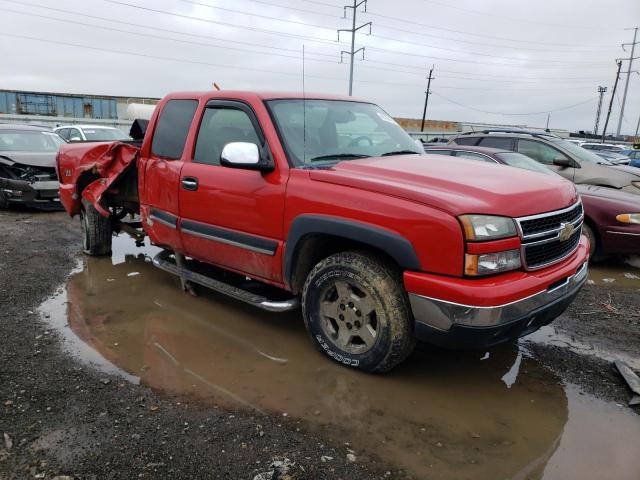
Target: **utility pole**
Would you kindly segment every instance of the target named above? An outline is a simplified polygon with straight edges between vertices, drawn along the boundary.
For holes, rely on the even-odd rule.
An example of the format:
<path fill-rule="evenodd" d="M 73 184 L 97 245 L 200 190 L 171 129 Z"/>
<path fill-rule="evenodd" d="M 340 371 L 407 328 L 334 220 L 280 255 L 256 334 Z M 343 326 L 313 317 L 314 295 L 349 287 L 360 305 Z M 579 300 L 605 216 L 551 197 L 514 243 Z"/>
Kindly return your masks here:
<path fill-rule="evenodd" d="M 425 100 L 422 118 L 421 128 L 421 132 L 423 132 L 425 123 L 427 107 L 428 105 L 429 96 L 431 92 L 430 89 L 431 80 L 435 78 L 432 75 L 434 68 L 434 66 L 432 66 L 429 72 L 427 89 L 425 93 Z"/>
<path fill-rule="evenodd" d="M 357 31 L 367 26 L 369 27 L 369 34 L 371 34 L 371 30 L 372 22 L 368 22 L 357 27 L 356 26 L 357 8 L 364 4 L 364 12 L 366 12 L 367 0 L 353 0 L 353 5 L 344 6 L 344 18 L 347 18 L 347 8 L 352 9 L 352 29 L 338 29 L 338 42 L 340 39 L 340 32 L 351 32 L 351 47 L 350 51 L 341 51 L 341 64 L 343 59 L 343 55 L 346 54 L 350 56 L 350 65 L 349 88 L 349 96 L 352 96 L 353 86 L 354 56 L 359 52 L 362 51 L 362 58 L 364 61 L 364 54 L 365 48 L 363 47 L 356 50 L 355 47 L 355 38 Z"/>
<path fill-rule="evenodd" d="M 624 117 L 624 113 L 628 90 L 630 78 L 632 71 L 633 60 L 639 57 L 634 58 L 635 47 L 637 43 L 638 26 L 634 28 L 625 30 L 634 30 L 633 42 L 631 43 L 622 44 L 623 51 L 626 45 L 631 45 L 631 52 L 629 58 L 621 59 L 625 61 L 629 60 L 628 71 L 622 73 L 626 73 L 626 78 L 625 85 L 622 102 L 618 124 L 616 132 L 616 136 L 620 135 L 622 123 Z"/>
<path fill-rule="evenodd" d="M 599 126 L 600 114 L 601 116 L 601 110 L 604 93 L 606 93 L 607 89 L 608 88 L 604 86 L 600 86 L 598 87 L 599 99 L 596 117 L 594 130 L 594 134 L 597 135 Z"/>
<path fill-rule="evenodd" d="M 607 129 L 612 109 L 614 99 L 616 92 L 621 70 L 622 62 L 623 61 L 619 60 L 617 62 L 618 69 L 617 67 L 617 72 L 615 81 L 607 114 L 605 123 L 602 135 L 602 143 L 604 143 Z"/>
<path fill-rule="evenodd" d="M 549 127 L 550 117 L 551 113 L 548 113 L 546 124 L 545 132 L 549 132 Z"/>

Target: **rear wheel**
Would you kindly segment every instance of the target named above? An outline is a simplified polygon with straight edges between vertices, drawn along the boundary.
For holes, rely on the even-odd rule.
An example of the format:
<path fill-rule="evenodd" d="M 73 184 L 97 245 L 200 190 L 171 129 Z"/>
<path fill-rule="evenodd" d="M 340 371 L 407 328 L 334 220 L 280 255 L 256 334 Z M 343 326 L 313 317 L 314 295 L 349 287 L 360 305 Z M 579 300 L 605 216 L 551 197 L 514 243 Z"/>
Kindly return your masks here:
<path fill-rule="evenodd" d="M 402 362 L 412 351 L 414 346 L 413 325 L 408 299 L 403 287 L 400 272 L 383 258 L 359 252 L 344 252 L 330 256 L 316 265 L 308 276 L 303 289 L 303 315 L 308 332 L 320 351 L 337 362 L 371 372 L 386 372 Z"/>
<path fill-rule="evenodd" d="M 82 230 L 83 244 L 83 250 L 87 255 L 96 256 L 103 256 L 111 254 L 112 238 L 112 227 L 110 219 L 103 216 L 98 212 L 92 204 L 83 199 L 80 217 Z"/>

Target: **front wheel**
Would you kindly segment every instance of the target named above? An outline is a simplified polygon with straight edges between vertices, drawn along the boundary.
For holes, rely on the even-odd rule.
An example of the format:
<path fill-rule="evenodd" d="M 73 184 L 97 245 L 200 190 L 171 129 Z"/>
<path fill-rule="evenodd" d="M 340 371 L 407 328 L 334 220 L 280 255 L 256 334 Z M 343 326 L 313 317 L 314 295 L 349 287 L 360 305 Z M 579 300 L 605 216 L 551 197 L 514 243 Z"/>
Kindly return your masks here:
<path fill-rule="evenodd" d="M 318 263 L 309 274 L 303 288 L 302 303 L 304 321 L 309 334 L 321 352 L 340 363 L 370 372 L 384 372 L 390 370 L 407 358 L 414 348 L 413 323 L 407 296 L 402 284 L 401 273 L 389 262 L 377 256 L 358 252 L 343 252 L 331 256 Z"/>
<path fill-rule="evenodd" d="M 82 209 L 80 214 L 83 242 L 83 250 L 85 254 L 93 256 L 103 256 L 111 254 L 112 238 L 113 231 L 112 230 L 111 220 L 101 215 L 90 202 L 82 199 Z"/>

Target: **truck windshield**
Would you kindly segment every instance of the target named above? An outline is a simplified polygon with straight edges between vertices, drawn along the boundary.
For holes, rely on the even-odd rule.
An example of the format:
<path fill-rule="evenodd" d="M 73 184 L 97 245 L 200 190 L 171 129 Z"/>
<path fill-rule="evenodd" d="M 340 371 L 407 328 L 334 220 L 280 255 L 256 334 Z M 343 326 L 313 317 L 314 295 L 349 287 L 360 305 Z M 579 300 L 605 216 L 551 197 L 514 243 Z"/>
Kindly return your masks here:
<path fill-rule="evenodd" d="M 59 146 L 66 142 L 56 133 L 44 131 L 18 130 L 0 130 L 0 151 L 4 151 L 47 152 L 57 152 Z"/>
<path fill-rule="evenodd" d="M 323 163 L 334 163 L 341 161 L 374 156 L 409 154 L 419 154 L 424 153 L 403 129 L 385 112 L 374 104 L 335 100 L 317 100 L 287 99 L 267 101 L 288 156 L 294 165 L 301 166 Z"/>

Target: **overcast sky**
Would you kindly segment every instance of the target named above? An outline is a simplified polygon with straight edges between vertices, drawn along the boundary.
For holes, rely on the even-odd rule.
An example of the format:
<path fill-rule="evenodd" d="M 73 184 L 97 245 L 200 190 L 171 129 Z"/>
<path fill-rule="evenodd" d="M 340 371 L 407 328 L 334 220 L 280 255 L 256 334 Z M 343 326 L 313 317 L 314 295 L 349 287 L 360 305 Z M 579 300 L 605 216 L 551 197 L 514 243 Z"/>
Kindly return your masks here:
<path fill-rule="evenodd" d="M 302 90 L 302 49 L 304 44 L 306 91 L 347 94 L 349 73 L 348 56 L 340 63 L 340 51 L 349 49 L 349 33 L 342 33 L 338 44 L 336 28 L 351 28 L 350 9 L 345 20 L 339 0 L 113 0 L 0 0 L 0 88 L 42 91 L 160 97 L 173 90 L 207 90 L 215 80 L 223 89 Z M 421 117 L 428 68 L 435 64 L 428 118 L 432 119 L 544 126 L 551 110 L 551 127 L 593 130 L 599 85 L 609 87 L 603 107 L 602 128 L 616 72 L 615 58 L 630 56 L 619 45 L 632 41 L 633 32 L 623 29 L 640 25 L 640 0 L 558 0 L 554 2 L 535 0 L 369 0 L 366 14 L 358 8 L 357 24 L 372 22 L 371 37 L 365 27 L 357 34 L 356 47 L 366 47 L 364 62 L 359 54 L 355 64 L 354 95 L 376 102 L 394 116 Z M 634 133 L 640 112 L 640 75 L 632 75 L 622 133 Z M 608 131 L 617 126 L 625 78 L 623 74 Z M 640 70 L 640 59 L 633 68 Z"/>

